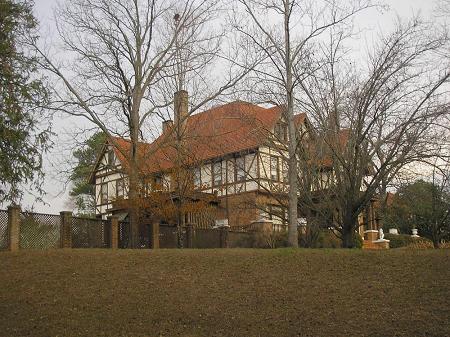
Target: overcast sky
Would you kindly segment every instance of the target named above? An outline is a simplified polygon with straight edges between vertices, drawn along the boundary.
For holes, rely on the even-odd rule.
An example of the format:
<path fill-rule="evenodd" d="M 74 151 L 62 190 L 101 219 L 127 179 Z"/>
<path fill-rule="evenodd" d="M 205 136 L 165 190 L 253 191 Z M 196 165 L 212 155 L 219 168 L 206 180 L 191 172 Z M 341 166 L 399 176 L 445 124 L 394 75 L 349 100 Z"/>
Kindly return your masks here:
<path fill-rule="evenodd" d="M 83 121 L 61 116 L 55 116 L 54 123 L 54 131 L 56 135 L 53 139 L 55 143 L 54 149 L 45 158 L 45 164 L 46 178 L 44 187 L 47 193 L 43 198 L 46 204 L 36 203 L 31 195 L 27 195 L 21 206 L 25 209 L 30 209 L 32 206 L 37 212 L 56 213 L 63 210 L 70 210 L 68 199 L 67 191 L 64 191 L 64 185 L 59 174 L 60 169 L 65 166 L 63 162 L 68 160 L 70 151 L 75 145 L 71 135 L 76 128 L 82 128 L 85 124 Z M 385 3 L 390 6 L 391 10 L 383 14 L 373 10 L 368 11 L 360 16 L 357 21 L 358 26 L 371 29 L 374 33 L 380 30 L 389 30 L 392 26 L 394 20 L 397 15 L 402 18 L 407 18 L 419 13 L 425 17 L 429 16 L 435 5 L 436 0 L 386 0 Z M 54 0 L 35 0 L 35 14 L 41 25 L 41 36 L 50 39 L 52 35 L 56 34 L 52 11 L 58 1 Z M 365 41 L 361 39 L 361 48 L 365 47 Z"/>

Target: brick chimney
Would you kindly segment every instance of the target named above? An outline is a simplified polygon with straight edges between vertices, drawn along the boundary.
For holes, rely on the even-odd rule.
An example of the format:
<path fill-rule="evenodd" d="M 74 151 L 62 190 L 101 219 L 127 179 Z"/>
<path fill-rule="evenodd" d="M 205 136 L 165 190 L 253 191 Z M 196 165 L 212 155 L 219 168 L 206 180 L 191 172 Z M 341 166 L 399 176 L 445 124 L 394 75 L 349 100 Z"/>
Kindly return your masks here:
<path fill-rule="evenodd" d="M 164 133 L 169 129 L 172 127 L 173 127 L 173 121 L 171 120 L 167 120 L 162 122 L 162 132 Z"/>
<path fill-rule="evenodd" d="M 185 126 L 187 122 L 188 114 L 188 92 L 184 90 L 179 90 L 181 91 L 177 91 L 174 95 L 174 122 L 175 126 L 179 128 L 181 133 L 183 131 L 181 131 Z"/>

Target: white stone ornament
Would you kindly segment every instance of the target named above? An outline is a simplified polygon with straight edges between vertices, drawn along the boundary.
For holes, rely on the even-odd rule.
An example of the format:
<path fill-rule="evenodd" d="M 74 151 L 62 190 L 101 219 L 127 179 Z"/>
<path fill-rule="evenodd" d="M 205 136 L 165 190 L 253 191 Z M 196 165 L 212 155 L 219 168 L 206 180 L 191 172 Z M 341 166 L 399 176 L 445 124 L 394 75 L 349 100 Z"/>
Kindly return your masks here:
<path fill-rule="evenodd" d="M 382 244 L 384 245 L 389 243 L 391 241 L 384 238 L 384 233 L 382 228 L 381 227 L 378 231 L 379 238 L 373 242 L 377 244 Z M 384 248 L 389 248 L 389 246 L 388 246 Z"/>
<path fill-rule="evenodd" d="M 382 228 L 380 228 L 379 231 L 379 240 L 384 240 L 384 233 Z"/>

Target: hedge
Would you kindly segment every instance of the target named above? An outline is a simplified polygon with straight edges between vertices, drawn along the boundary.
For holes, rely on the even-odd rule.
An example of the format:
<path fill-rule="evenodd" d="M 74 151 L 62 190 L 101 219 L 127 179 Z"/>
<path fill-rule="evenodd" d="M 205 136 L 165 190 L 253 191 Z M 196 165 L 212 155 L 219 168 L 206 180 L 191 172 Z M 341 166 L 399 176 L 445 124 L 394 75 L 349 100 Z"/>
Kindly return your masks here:
<path fill-rule="evenodd" d="M 388 240 L 390 240 L 390 248 L 398 248 L 412 246 L 419 246 L 428 247 L 431 243 L 431 247 L 433 246 L 431 240 L 427 239 L 428 238 L 420 237 L 416 238 L 406 234 L 397 234 L 399 235 L 391 234 L 385 234 L 384 238 Z"/>

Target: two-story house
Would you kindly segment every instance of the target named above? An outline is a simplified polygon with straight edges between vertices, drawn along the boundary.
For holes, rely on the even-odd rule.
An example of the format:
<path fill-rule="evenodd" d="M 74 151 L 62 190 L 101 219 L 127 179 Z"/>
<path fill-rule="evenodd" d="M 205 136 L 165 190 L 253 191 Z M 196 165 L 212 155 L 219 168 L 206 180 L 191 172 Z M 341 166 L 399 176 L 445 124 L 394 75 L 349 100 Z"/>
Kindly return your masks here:
<path fill-rule="evenodd" d="M 282 200 L 286 197 L 287 183 L 286 141 L 288 136 L 286 123 L 283 116 L 283 107 L 278 106 L 267 108 L 241 101 L 228 103 L 191 116 L 187 116 L 187 91 L 177 92 L 185 106 L 175 109 L 175 120 L 163 122 L 162 133 L 152 144 L 140 143 L 142 155 L 140 163 L 144 168 L 145 174 L 164 190 L 173 190 L 174 170 L 178 164 L 188 169 L 192 174 L 193 189 L 199 192 L 217 196 L 218 206 L 216 219 L 218 223 L 227 223 L 231 226 L 243 226 L 262 217 L 271 218 L 277 224 L 282 224 L 286 218 Z M 126 139 L 115 138 L 115 146 L 109 142 L 103 149 L 91 177 L 91 183 L 95 184 L 97 215 L 104 217 L 112 213 L 114 200 L 127 197 L 127 175 L 124 169 L 125 157 L 130 145 Z M 307 132 L 308 122 L 305 114 L 298 114 L 295 119 L 299 130 Z M 178 161 L 179 156 L 180 148 L 183 153 L 182 158 Z"/>
<path fill-rule="evenodd" d="M 241 101 L 232 102 L 189 116 L 187 112 L 187 91 L 176 92 L 176 101 L 174 121 L 163 121 L 161 134 L 153 143 L 139 143 L 140 166 L 149 190 L 156 189 L 162 192 L 174 192 L 174 198 L 181 198 L 179 184 L 179 172 L 181 168 L 188 173 L 188 179 L 191 183 L 190 188 L 199 195 L 214 196 L 215 213 L 204 219 L 184 214 L 183 221 L 205 226 L 213 226 L 217 224 L 227 224 L 232 227 L 244 227 L 262 218 L 271 219 L 275 225 L 282 227 L 286 224 L 288 179 L 287 174 L 286 146 L 289 139 L 282 106 L 267 108 Z M 90 182 L 95 184 L 96 198 L 96 212 L 98 216 L 105 217 L 113 213 L 126 217 L 127 211 L 114 205 L 116 200 L 127 197 L 126 154 L 131 146 L 127 139 L 115 138 L 113 144 L 107 143 L 101 152 Z M 296 114 L 295 121 L 302 141 L 309 142 L 309 123 L 305 114 Z M 323 185 L 329 184 L 330 177 L 325 167 L 320 178 Z M 299 217 L 303 216 L 300 208 Z"/>

